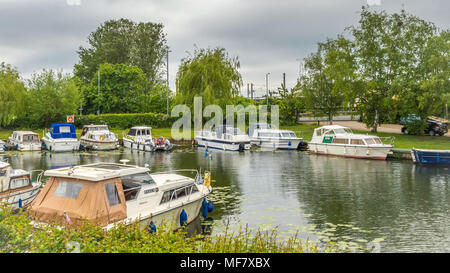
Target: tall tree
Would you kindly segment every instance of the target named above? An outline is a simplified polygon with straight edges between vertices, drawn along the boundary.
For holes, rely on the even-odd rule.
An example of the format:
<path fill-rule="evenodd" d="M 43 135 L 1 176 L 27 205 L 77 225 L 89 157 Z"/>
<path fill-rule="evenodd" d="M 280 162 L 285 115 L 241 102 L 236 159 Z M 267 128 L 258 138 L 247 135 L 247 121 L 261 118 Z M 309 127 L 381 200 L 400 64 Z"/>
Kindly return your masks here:
<path fill-rule="evenodd" d="M 2 62 L 0 65 L 0 128 L 5 127 L 10 124 L 12 120 L 20 116 L 24 115 L 25 100 L 26 94 L 26 90 L 24 84 L 21 80 L 18 71 L 14 68 L 9 65 Z"/>
<path fill-rule="evenodd" d="M 239 94 L 239 90 L 242 83 L 242 77 L 238 71 L 240 64 L 237 57 L 233 58 L 229 57 L 225 49 L 220 47 L 212 49 L 195 49 L 193 55 L 183 59 L 177 73 L 176 84 L 177 88 L 176 99 L 177 103 L 182 104 L 193 105 L 194 96 L 201 96 L 204 104 L 215 104 L 219 105 L 225 109 L 225 105 L 233 103 L 233 99 Z"/>
<path fill-rule="evenodd" d="M 165 62 L 164 57 L 167 51 L 166 41 L 166 37 L 163 31 L 163 25 L 155 23 L 136 23 L 128 19 L 108 20 L 88 36 L 88 47 L 80 47 L 78 51 L 79 61 L 74 67 L 74 74 L 80 78 L 83 85 L 88 85 L 101 64 L 105 63 L 118 64 L 120 63 L 134 65 L 138 66 L 144 73 L 146 77 L 148 85 L 145 90 L 150 90 L 152 85 L 160 81 L 160 75 Z"/>
<path fill-rule="evenodd" d="M 318 43 L 318 50 L 304 59 L 304 65 L 306 72 L 299 80 L 298 87 L 301 91 L 306 103 L 307 107 L 314 112 L 316 116 L 326 115 L 331 123 L 333 118 L 342 108 L 348 92 L 357 87 L 356 82 L 356 64 L 352 53 L 353 45 L 350 41 L 340 35 L 335 39 L 329 39 L 323 43 Z"/>
<path fill-rule="evenodd" d="M 408 14 L 403 10 L 399 13 L 389 15 L 384 11 L 379 12 L 369 11 L 369 7 L 363 7 L 361 13 L 359 24 L 349 28 L 354 38 L 355 46 L 355 55 L 357 59 L 360 80 L 364 83 L 362 88 L 353 90 L 353 97 L 359 99 L 361 103 L 360 108 L 363 122 L 372 127 L 372 131 L 377 131 L 378 125 L 393 118 L 392 115 L 397 115 L 399 111 L 393 111 L 392 106 L 398 104 L 393 100 L 404 98 L 419 88 L 423 45 L 435 34 L 436 29 L 434 25 L 419 18 Z"/>
<path fill-rule="evenodd" d="M 65 120 L 67 115 L 71 115 L 77 113 L 80 100 L 79 91 L 74 79 L 69 74 L 64 74 L 60 71 L 56 72 L 52 70 L 46 70 L 44 69 L 40 74 L 34 73 L 28 83 L 29 89 L 29 98 L 27 108 L 27 118 L 30 122 L 30 125 L 34 127 L 48 126 L 53 122 L 60 122 Z"/>
<path fill-rule="evenodd" d="M 145 75 L 139 67 L 125 64 L 112 64 L 106 63 L 99 66 L 99 73 L 95 73 L 89 85 L 82 89 L 83 95 L 83 107 L 87 113 L 96 113 L 98 109 L 102 113 L 137 113 L 141 111 L 145 102 L 144 89 L 146 85 L 146 80 Z M 100 73 L 100 85 L 98 76 Z"/>

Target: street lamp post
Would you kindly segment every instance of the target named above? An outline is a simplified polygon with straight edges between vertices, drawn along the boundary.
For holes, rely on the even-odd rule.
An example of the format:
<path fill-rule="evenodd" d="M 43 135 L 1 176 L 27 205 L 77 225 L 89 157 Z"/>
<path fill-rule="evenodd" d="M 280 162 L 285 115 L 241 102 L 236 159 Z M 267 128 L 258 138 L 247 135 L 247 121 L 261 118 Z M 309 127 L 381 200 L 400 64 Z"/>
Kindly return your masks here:
<path fill-rule="evenodd" d="M 166 63 L 167 73 L 167 85 L 166 83 L 167 91 L 166 97 L 167 103 L 167 115 L 169 115 L 169 52 L 172 52 L 169 50 L 167 50 L 166 60 L 167 64 Z"/>
<path fill-rule="evenodd" d="M 269 98 L 268 83 L 268 75 L 271 73 L 266 73 L 266 90 L 267 102 L 267 106 L 269 103 Z"/>
<path fill-rule="evenodd" d="M 98 98 L 100 94 L 100 68 L 99 66 L 98 73 Z M 100 103 L 98 106 L 97 114 L 99 115 L 100 113 Z"/>

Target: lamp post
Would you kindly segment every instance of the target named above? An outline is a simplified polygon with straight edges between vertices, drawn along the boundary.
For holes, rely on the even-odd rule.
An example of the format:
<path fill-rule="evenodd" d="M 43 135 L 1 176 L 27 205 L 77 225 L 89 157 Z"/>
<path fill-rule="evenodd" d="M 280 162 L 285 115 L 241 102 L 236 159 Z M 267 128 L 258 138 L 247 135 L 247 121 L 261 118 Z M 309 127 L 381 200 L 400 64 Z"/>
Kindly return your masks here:
<path fill-rule="evenodd" d="M 99 66 L 98 73 L 98 98 L 100 94 L 100 68 Z M 101 114 L 100 113 L 100 103 L 98 106 L 97 115 Z"/>
<path fill-rule="evenodd" d="M 268 101 L 269 97 L 268 84 L 268 75 L 271 73 L 266 73 L 266 90 L 267 102 L 267 106 L 269 103 L 269 99 Z"/>
<path fill-rule="evenodd" d="M 167 85 L 166 83 L 167 91 L 166 97 L 167 103 L 167 115 L 169 115 L 169 52 L 172 52 L 169 50 L 167 50 L 166 60 L 167 64 L 166 63 L 167 73 Z"/>

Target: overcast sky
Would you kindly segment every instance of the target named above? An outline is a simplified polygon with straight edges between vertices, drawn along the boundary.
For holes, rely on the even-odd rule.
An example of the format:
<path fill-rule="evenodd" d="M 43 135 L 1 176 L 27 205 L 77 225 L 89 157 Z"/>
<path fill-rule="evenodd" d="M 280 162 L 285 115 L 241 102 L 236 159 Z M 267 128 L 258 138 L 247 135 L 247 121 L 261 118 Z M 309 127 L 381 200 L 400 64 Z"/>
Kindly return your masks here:
<path fill-rule="evenodd" d="M 187 56 L 187 51 L 193 52 L 194 44 L 201 48 L 221 46 L 225 48 L 231 56 L 239 56 L 245 91 L 247 83 L 254 83 L 256 88 L 264 93 L 267 73 L 269 73 L 269 89 L 276 89 L 282 81 L 282 72 L 286 73 L 287 87 L 293 86 L 299 73 L 299 61 L 316 49 L 316 43 L 343 32 L 345 27 L 358 23 L 360 7 L 369 3 L 371 9 L 379 10 L 383 9 L 390 13 L 400 11 L 403 4 L 406 11 L 434 23 L 441 28 L 450 28 L 450 0 L 405 0 L 401 1 L 375 0 L 282 0 L 275 1 L 257 0 L 67 0 L 0 0 L 0 60 L 17 67 L 24 78 L 29 78 L 32 73 L 47 69 L 61 69 L 72 74 L 73 66 L 78 60 L 77 49 L 81 46 L 87 46 L 87 36 L 106 20 L 123 18 L 127 18 L 137 22 L 156 22 L 164 24 L 171 53 L 169 57 L 170 87 L 175 89 L 175 77 L 181 59 Z"/>

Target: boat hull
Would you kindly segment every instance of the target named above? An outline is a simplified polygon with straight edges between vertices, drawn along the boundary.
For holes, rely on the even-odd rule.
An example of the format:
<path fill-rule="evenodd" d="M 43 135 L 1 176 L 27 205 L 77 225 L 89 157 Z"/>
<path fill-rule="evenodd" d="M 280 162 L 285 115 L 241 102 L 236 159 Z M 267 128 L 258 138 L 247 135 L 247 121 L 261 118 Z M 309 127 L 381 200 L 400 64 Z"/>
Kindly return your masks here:
<path fill-rule="evenodd" d="M 181 227 L 180 222 L 180 216 L 183 209 L 185 210 L 187 217 L 187 224 L 193 222 L 200 214 L 203 198 L 191 202 L 177 206 L 173 206 L 172 208 L 166 208 L 165 210 L 151 214 L 150 216 L 146 217 L 140 219 L 139 224 L 141 228 L 149 228 L 151 220 L 158 229 L 163 223 L 173 223 L 176 229 Z"/>
<path fill-rule="evenodd" d="M 33 185 L 33 187 L 31 188 L 19 191 L 6 193 L 1 193 L 0 196 L 0 202 L 5 202 L 11 206 L 15 209 L 19 209 L 20 207 L 19 202 L 20 199 L 22 203 L 22 208 L 24 208 L 28 206 L 35 199 L 39 193 L 41 184 L 36 184 L 38 185 Z"/>
<path fill-rule="evenodd" d="M 388 145 L 384 147 L 376 146 L 371 147 L 369 146 L 345 145 L 341 145 L 325 144 L 321 143 L 319 144 L 310 142 L 308 145 L 310 153 L 324 155 L 328 155 L 346 157 L 352 158 L 367 159 L 382 160 L 386 160 L 388 154 L 391 152 L 392 146 Z"/>
<path fill-rule="evenodd" d="M 413 162 L 420 164 L 446 165 L 450 165 L 450 150 L 428 150 L 412 149 L 411 152 Z"/>
<path fill-rule="evenodd" d="M 119 142 L 117 141 L 113 141 L 109 142 L 81 140 L 80 143 L 83 148 L 91 150 L 99 150 L 101 151 L 114 150 L 119 148 Z"/>
<path fill-rule="evenodd" d="M 55 139 L 57 140 L 44 138 L 43 140 L 42 140 L 45 145 L 46 149 L 52 152 L 65 152 L 78 151 L 80 146 L 80 141 L 72 139 Z"/>
<path fill-rule="evenodd" d="M 197 142 L 199 147 L 213 148 L 216 149 L 232 151 L 239 151 L 240 149 L 242 143 L 243 145 L 243 150 L 249 150 L 251 146 L 251 142 L 249 141 L 245 141 L 233 140 L 235 141 L 217 140 L 209 139 L 207 138 L 197 137 L 195 138 Z"/>
<path fill-rule="evenodd" d="M 21 143 L 14 141 L 10 140 L 10 144 L 14 146 L 18 151 L 39 151 L 43 148 L 40 146 L 42 146 L 40 142 L 36 143 Z"/>
<path fill-rule="evenodd" d="M 301 141 L 301 139 L 266 139 L 260 138 L 262 139 L 252 139 L 251 142 L 252 145 L 255 145 L 263 149 L 271 149 L 290 150 L 297 150 L 298 146 Z"/>

